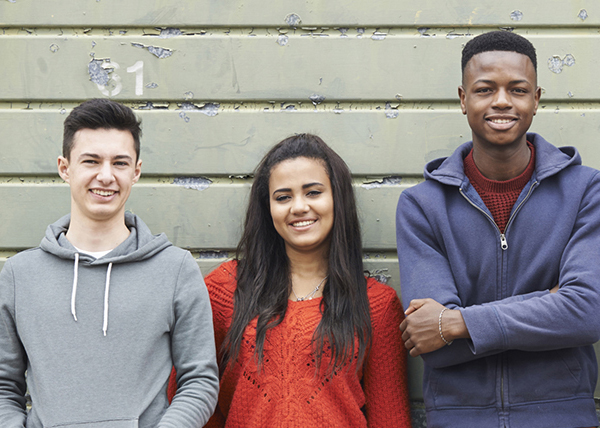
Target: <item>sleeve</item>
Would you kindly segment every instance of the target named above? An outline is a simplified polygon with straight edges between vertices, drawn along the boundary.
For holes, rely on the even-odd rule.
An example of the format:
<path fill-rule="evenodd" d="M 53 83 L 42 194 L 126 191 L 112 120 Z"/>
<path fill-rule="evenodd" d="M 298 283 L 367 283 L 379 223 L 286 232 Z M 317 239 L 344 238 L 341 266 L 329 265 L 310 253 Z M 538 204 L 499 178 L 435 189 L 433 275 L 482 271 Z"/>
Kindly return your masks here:
<path fill-rule="evenodd" d="M 600 245 L 600 175 L 597 171 L 590 181 L 582 198 L 570 238 L 562 254 L 559 267 L 559 291 L 555 293 L 548 293 L 539 297 L 503 305 L 483 306 L 474 306 L 460 309 L 470 334 L 473 351 L 477 354 L 509 349 L 516 349 L 526 351 L 542 351 L 590 345 L 600 339 Z"/>
<path fill-rule="evenodd" d="M 426 214 L 406 191 L 401 193 L 398 204 L 396 219 L 396 231 L 401 290 L 404 307 L 408 307 L 412 299 L 432 298 L 441 304 L 451 309 L 459 309 L 462 305 L 448 260 L 440 245 Z M 501 348 L 487 351 L 473 350 L 471 339 L 458 339 L 450 346 L 443 347 L 433 352 L 420 355 L 430 367 L 439 368 L 463 363 L 487 356 L 502 352 Z M 523 295 L 515 296 L 481 305 L 490 309 L 496 306 L 531 300 L 537 300 L 542 296 L 552 294 L 547 291 L 537 291 Z"/>
<path fill-rule="evenodd" d="M 174 296 L 174 323 L 171 333 L 171 344 L 174 367 L 176 372 L 177 391 L 159 424 L 158 428 L 196 428 L 204 425 L 213 413 L 218 398 L 219 383 L 213 332 L 212 315 L 208 293 L 197 264 L 189 252 L 186 252 L 181 265 Z"/>
<path fill-rule="evenodd" d="M 15 303 L 14 280 L 10 260 L 5 265 L 0 275 L 0 348 L 3 352 L 0 352 L 0 427 L 15 428 L 25 427 L 26 419 L 26 401 L 25 397 L 26 389 L 25 373 L 26 369 L 26 354 L 17 332 L 15 317 Z"/>
<path fill-rule="evenodd" d="M 400 301 L 394 291 L 390 289 L 387 300 L 383 303 L 383 307 L 376 312 L 372 310 L 372 341 L 371 348 L 366 361 L 363 380 L 366 399 L 366 415 L 369 428 L 383 428 L 388 427 L 411 428 L 411 420 L 408 393 L 406 364 L 407 354 L 402 341 L 399 325 L 404 317 Z"/>

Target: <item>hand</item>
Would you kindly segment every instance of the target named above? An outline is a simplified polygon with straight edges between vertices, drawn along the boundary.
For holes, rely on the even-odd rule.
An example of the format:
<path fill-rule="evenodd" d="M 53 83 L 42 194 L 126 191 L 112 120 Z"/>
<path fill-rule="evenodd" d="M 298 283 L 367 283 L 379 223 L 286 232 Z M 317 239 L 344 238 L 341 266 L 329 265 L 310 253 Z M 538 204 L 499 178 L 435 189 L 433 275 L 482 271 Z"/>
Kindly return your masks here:
<path fill-rule="evenodd" d="M 406 349 L 409 349 L 411 356 L 415 357 L 421 354 L 432 352 L 447 345 L 442 339 L 439 332 L 439 316 L 444 306 L 431 298 L 412 300 L 409 306 L 405 312 L 406 316 L 405 320 L 401 323 L 400 328 Z M 469 337 L 462 315 L 459 310 L 447 310 L 443 316 L 442 324 L 444 337 L 449 341 L 459 338 L 464 338 Z"/>

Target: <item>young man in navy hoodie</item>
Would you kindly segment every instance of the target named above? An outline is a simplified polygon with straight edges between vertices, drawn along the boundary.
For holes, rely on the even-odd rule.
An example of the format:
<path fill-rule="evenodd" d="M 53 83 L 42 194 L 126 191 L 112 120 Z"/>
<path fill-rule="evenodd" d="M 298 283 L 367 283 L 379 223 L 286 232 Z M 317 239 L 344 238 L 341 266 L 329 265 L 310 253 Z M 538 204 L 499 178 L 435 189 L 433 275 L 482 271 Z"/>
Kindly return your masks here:
<path fill-rule="evenodd" d="M 466 43 L 462 56 L 463 79 L 458 91 L 462 109 L 472 130 L 472 141 L 460 146 L 450 157 L 431 161 L 425 168 L 426 181 L 401 193 L 397 214 L 397 241 L 402 294 L 407 316 L 401 327 L 406 346 L 412 356 L 421 355 L 424 361 L 424 390 L 428 427 L 550 427 L 554 428 L 598 426 L 594 398 L 598 367 L 592 345 L 600 336 L 600 176 L 597 170 L 581 166 L 581 158 L 574 147 L 556 148 L 535 133 L 527 133 L 537 109 L 541 91 L 537 84 L 535 50 L 529 41 L 513 33 L 500 31 L 483 34 Z"/>
<path fill-rule="evenodd" d="M 58 158 L 58 173 L 71 189 L 71 213 L 49 226 L 39 247 L 19 253 L 7 261 L 0 275 L 0 428 L 35 428 L 50 427 L 73 428 L 194 428 L 204 425 L 213 412 L 217 399 L 219 382 L 209 297 L 197 264 L 188 252 L 173 246 L 163 234 L 154 236 L 138 216 L 125 211 L 125 204 L 141 173 L 140 146 L 140 123 L 131 109 L 110 100 L 96 99 L 85 102 L 73 110 L 64 123 L 63 155 Z M 167 383 L 172 366 L 177 369 L 177 392 L 170 407 L 167 401 Z M 33 408 L 27 414 L 25 395 L 28 388 Z"/>

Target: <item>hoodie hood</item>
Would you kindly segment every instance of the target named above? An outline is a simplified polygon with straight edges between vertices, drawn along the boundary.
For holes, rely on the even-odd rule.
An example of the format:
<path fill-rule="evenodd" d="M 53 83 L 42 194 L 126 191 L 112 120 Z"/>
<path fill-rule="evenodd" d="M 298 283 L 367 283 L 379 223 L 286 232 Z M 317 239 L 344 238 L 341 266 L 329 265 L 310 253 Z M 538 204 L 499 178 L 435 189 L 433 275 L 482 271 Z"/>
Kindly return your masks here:
<path fill-rule="evenodd" d="M 168 240 L 165 234 L 153 235 L 144 222 L 137 216 L 129 212 L 125 212 L 125 223 L 130 231 L 129 237 L 109 253 L 100 259 L 96 259 L 88 254 L 80 253 L 79 258 L 80 262 L 92 265 L 96 265 L 112 263 L 117 264 L 144 260 L 172 245 Z M 70 223 L 70 215 L 67 215 L 47 227 L 46 233 L 40 244 L 41 249 L 60 258 L 74 260 L 78 252 L 65 236 Z"/>
<path fill-rule="evenodd" d="M 572 165 L 581 165 L 581 158 L 576 148 L 570 146 L 557 148 L 549 143 L 542 137 L 535 133 L 527 133 L 527 139 L 535 148 L 536 157 L 535 162 L 535 178 L 540 181 L 551 176 Z M 473 147 L 472 141 L 463 144 L 449 157 L 436 159 L 426 164 L 424 172 L 424 177 L 428 180 L 434 180 L 443 184 L 460 187 L 466 178 L 464 172 L 464 166 L 463 161 Z"/>
<path fill-rule="evenodd" d="M 149 258 L 171 245 L 164 233 L 159 235 L 152 235 L 149 229 L 141 219 L 132 213 L 125 212 L 125 224 L 131 232 L 128 238 L 106 255 L 98 259 L 88 254 L 78 252 L 65 236 L 70 223 L 70 215 L 66 215 L 53 224 L 49 225 L 40 245 L 42 250 L 63 259 L 74 260 L 71 300 L 71 313 L 75 322 L 77 322 L 76 304 L 79 266 L 80 263 L 91 266 L 107 265 L 105 284 L 102 331 L 104 336 L 107 336 L 108 322 L 110 281 L 113 265 L 144 260 Z"/>

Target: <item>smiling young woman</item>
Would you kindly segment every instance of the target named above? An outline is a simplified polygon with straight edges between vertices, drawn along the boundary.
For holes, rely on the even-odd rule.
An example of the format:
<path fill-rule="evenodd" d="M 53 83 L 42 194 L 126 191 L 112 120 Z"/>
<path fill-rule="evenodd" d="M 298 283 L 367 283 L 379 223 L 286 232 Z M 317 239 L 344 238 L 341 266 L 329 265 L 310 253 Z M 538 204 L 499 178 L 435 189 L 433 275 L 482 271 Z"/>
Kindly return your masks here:
<path fill-rule="evenodd" d="M 243 233 L 235 260 L 223 264 L 205 278 L 211 299 L 217 349 L 220 356 L 221 388 L 217 410 L 207 426 L 214 427 L 411 427 L 406 380 L 406 356 L 398 327 L 403 318 L 401 303 L 393 289 L 363 275 L 361 236 L 350 172 L 344 161 L 317 136 L 302 134 L 285 139 L 270 150 L 258 166 L 250 195 Z"/>

